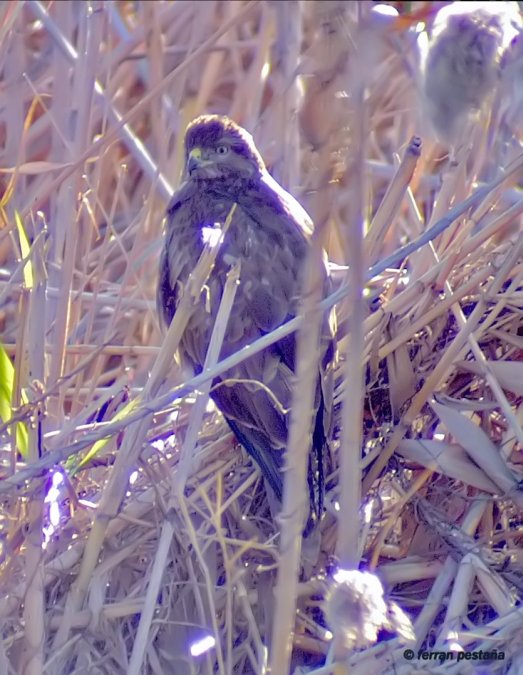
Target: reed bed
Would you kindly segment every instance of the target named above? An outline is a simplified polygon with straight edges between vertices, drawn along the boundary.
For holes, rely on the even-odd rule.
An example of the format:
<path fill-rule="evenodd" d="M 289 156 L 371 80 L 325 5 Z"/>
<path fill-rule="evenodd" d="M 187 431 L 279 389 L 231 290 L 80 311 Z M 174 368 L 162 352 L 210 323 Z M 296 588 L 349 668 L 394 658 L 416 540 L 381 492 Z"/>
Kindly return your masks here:
<path fill-rule="evenodd" d="M 514 121 L 517 93 L 497 90 L 467 119 L 459 139 L 436 141 L 422 100 L 417 39 L 442 3 L 397 3 L 397 17 L 374 13 L 370 3 L 233 0 L 190 2 L 49 2 L 8 0 L 0 6 L 1 103 L 0 352 L 0 673 L 43 673 L 274 673 L 519 673 L 523 667 L 521 594 L 523 589 L 521 455 L 523 444 L 523 240 L 521 227 L 523 154 Z M 212 266 L 213 249 L 204 251 L 182 305 L 165 337 L 160 330 L 154 299 L 163 214 L 183 169 L 183 132 L 188 122 L 203 111 L 226 114 L 251 131 L 273 175 L 306 206 L 317 226 L 303 313 L 319 320 L 313 284 L 320 241 L 329 254 L 335 291 L 322 305 L 336 308 L 340 359 L 336 374 L 336 430 L 327 485 L 327 511 L 314 542 L 302 542 L 293 514 L 303 482 L 287 480 L 282 516 L 273 518 L 260 475 L 207 397 L 212 378 L 245 352 L 220 362 L 220 348 L 240 269 L 232 269 L 203 374 L 193 378 L 180 370 L 173 357 L 192 305 Z M 288 474 L 300 478 L 301 429 L 307 417 L 306 379 L 317 358 L 311 325 L 298 318 L 246 349 L 249 353 L 296 329 L 301 349 Z M 465 651 L 490 655 L 457 660 Z"/>

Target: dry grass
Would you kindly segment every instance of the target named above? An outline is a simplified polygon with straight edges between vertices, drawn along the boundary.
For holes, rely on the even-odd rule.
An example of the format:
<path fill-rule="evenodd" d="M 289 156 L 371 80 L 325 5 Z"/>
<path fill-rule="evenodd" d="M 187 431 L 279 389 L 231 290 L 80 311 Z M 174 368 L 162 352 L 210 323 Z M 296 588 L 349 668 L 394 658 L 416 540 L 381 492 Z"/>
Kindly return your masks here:
<path fill-rule="evenodd" d="M 0 427 L 0 673 L 256 673 L 345 672 L 467 672 L 465 662 L 405 661 L 405 640 L 426 648 L 504 651 L 505 660 L 488 663 L 488 672 L 519 672 L 522 657 L 520 596 L 523 588 L 521 458 L 523 443 L 523 238 L 521 232 L 523 154 L 518 140 L 486 108 L 477 124 L 470 124 L 452 158 L 434 141 L 420 112 L 415 41 L 408 22 L 372 22 L 367 3 L 227 1 L 130 3 L 9 2 L 0 5 L 2 221 L 0 225 L 0 334 L 14 374 L 0 361 L 0 396 L 11 398 Z M 290 446 L 294 490 L 287 489 L 281 524 L 273 522 L 260 477 L 207 399 L 210 379 L 243 353 L 219 363 L 218 354 L 239 270 L 233 268 L 203 375 L 187 380 L 173 364 L 173 354 L 198 291 L 211 266 L 213 251 L 205 251 L 167 338 L 161 338 L 154 300 L 163 211 L 181 173 L 183 129 L 196 114 L 207 111 L 229 114 L 252 132 L 272 172 L 309 209 L 330 259 L 351 269 L 335 271 L 339 289 L 325 304 L 337 306 L 341 362 L 337 375 L 337 441 L 318 556 L 302 548 L 294 515 L 300 494 L 303 419 L 307 419 L 307 375 L 315 353 L 313 325 L 295 321 L 248 348 L 260 349 L 286 332 L 299 329 L 302 358 Z M 388 614 L 379 641 L 351 604 L 333 609 L 332 598 L 344 599 L 331 578 L 336 565 L 374 571 L 383 582 Z M 211 634 L 217 644 L 202 656 L 192 657 L 188 646 Z M 309 319 L 319 316 L 313 292 L 302 306 Z M 339 617 L 339 625 L 326 625 L 324 600 L 331 588 L 327 616 Z M 51 479 L 59 469 L 64 479 L 54 494 Z M 60 515 L 43 548 L 44 529 Z"/>

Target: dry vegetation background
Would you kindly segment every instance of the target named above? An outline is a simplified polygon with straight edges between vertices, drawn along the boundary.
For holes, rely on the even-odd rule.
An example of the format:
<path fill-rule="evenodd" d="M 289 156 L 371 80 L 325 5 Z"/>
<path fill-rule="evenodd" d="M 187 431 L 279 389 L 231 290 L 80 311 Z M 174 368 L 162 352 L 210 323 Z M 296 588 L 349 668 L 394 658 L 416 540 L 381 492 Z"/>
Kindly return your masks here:
<path fill-rule="evenodd" d="M 519 602 L 523 586 L 521 461 L 523 408 L 523 270 L 521 226 L 523 157 L 507 94 L 490 97 L 455 149 L 436 143 L 421 107 L 416 24 L 431 21 L 439 3 L 398 3 L 400 18 L 373 16 L 370 3 L 324 1 L 24 2 L 7 0 L 0 4 L 0 137 L 1 141 L 0 306 L 1 361 L 0 366 L 0 673 L 263 673 L 269 662 L 273 673 L 523 673 L 523 615 Z M 351 285 L 343 268 L 336 271 L 341 361 L 337 387 L 339 430 L 318 557 L 312 561 L 296 546 L 280 551 L 279 527 L 271 518 L 260 477 L 219 416 L 194 389 L 205 390 L 210 376 L 189 382 L 172 364 L 172 349 L 183 327 L 181 320 L 162 345 L 154 298 L 163 212 L 182 171 L 185 124 L 202 111 L 228 114 L 251 131 L 274 176 L 300 199 L 316 221 L 332 262 L 351 265 Z M 503 651 L 506 659 L 487 663 L 405 661 L 404 645 Z M 337 564 L 374 571 L 385 587 L 385 604 L 366 590 L 331 580 Z M 216 644 L 202 656 L 191 656 L 189 648 L 208 634 Z M 189 477 L 185 497 L 176 492 L 177 469 Z M 290 582 L 276 586 L 279 560 Z M 293 543 L 293 530 L 283 521 L 283 538 Z M 357 223 L 366 223 L 362 242 Z"/>

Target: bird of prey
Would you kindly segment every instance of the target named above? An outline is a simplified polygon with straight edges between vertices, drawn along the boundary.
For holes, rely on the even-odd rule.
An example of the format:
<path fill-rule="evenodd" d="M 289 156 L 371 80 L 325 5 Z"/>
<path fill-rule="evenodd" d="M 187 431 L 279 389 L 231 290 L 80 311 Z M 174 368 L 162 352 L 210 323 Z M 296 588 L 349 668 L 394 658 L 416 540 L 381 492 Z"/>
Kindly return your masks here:
<path fill-rule="evenodd" d="M 233 261 L 241 259 L 240 282 L 229 318 L 220 357 L 225 358 L 296 316 L 302 283 L 302 270 L 310 242 L 312 223 L 304 208 L 270 176 L 250 134 L 227 117 L 203 114 L 188 125 L 185 136 L 185 169 L 184 180 L 170 202 L 165 221 L 165 241 L 160 263 L 157 299 L 159 313 L 167 325 L 171 322 L 180 299 L 180 293 L 199 258 L 210 229 L 223 227 L 234 203 L 236 207 L 204 290 L 193 312 L 180 343 L 180 360 L 197 375 L 202 370 L 227 276 Z M 296 337 L 292 334 L 236 366 L 214 380 L 210 395 L 238 440 L 258 465 L 278 500 L 282 500 L 284 453 L 287 441 L 296 355 Z M 325 315 L 320 346 L 322 358 L 319 365 L 308 473 L 310 509 L 306 531 L 310 531 L 321 516 L 323 507 L 324 475 L 332 405 L 332 371 L 336 352 L 331 318 Z M 324 265 L 324 295 L 329 293 L 329 278 Z"/>

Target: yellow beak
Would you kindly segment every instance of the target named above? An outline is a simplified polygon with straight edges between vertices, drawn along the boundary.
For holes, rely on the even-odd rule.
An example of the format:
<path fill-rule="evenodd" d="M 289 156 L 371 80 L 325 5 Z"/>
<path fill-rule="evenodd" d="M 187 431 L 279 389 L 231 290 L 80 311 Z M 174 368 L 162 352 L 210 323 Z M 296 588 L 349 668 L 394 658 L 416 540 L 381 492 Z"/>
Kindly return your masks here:
<path fill-rule="evenodd" d="M 202 154 L 201 148 L 195 146 L 189 153 L 187 161 L 187 171 L 189 175 L 194 171 L 201 167 L 204 161 Z"/>

